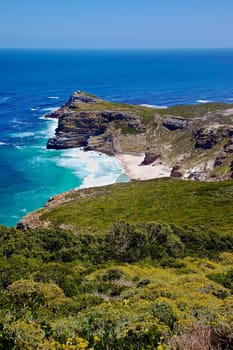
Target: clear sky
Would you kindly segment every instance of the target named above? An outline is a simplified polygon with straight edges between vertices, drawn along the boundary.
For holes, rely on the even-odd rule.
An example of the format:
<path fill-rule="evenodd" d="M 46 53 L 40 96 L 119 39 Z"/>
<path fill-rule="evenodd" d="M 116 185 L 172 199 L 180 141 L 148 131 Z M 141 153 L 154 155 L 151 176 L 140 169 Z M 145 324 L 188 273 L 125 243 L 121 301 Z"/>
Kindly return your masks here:
<path fill-rule="evenodd" d="M 0 47 L 25 48 L 140 48 L 186 48 L 233 47 L 233 0 L 0 0 Z"/>

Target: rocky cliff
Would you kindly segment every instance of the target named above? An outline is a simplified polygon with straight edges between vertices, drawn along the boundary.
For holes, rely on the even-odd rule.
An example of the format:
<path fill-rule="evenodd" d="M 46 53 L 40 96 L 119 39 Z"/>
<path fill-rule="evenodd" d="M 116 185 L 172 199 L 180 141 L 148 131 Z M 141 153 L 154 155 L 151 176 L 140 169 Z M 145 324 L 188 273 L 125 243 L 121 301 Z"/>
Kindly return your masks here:
<path fill-rule="evenodd" d="M 157 110 L 146 107 L 109 102 L 92 95 L 79 91 L 72 94 L 67 103 L 58 110 L 47 117 L 58 119 L 58 125 L 55 136 L 48 140 L 47 148 L 60 149 L 75 147 L 81 147 L 85 150 L 93 150 L 113 155 L 117 153 L 145 153 L 145 158 L 141 165 L 146 166 L 158 162 L 166 164 L 171 170 L 171 176 L 202 180 L 222 180 L 233 178 L 232 164 L 233 160 L 233 104 L 213 103 L 203 105 L 177 106 L 164 110 Z"/>

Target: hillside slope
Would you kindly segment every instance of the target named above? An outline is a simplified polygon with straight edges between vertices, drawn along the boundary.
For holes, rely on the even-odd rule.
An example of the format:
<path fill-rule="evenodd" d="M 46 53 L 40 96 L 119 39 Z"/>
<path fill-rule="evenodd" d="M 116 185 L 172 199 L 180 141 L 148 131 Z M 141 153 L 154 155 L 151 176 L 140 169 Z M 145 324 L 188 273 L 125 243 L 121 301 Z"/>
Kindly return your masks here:
<path fill-rule="evenodd" d="M 21 230 L 0 227 L 0 333 L 0 349 L 33 349 L 78 350 L 83 349 L 110 350 L 156 350 L 230 350 L 233 346 L 233 325 L 232 321 L 233 289 L 233 185 L 232 181 L 212 183 L 169 179 L 162 179 L 114 185 L 69 192 L 58 196 L 48 202 L 45 208 L 29 215 L 18 226 Z"/>
<path fill-rule="evenodd" d="M 105 231 L 116 221 L 126 221 L 130 223 L 137 223 L 156 222 L 161 221 L 170 224 L 197 226 L 201 226 L 221 233 L 228 232 L 233 234 L 233 222 L 232 218 L 233 208 L 233 182 L 229 181 L 213 183 L 211 182 L 201 182 L 173 179 L 161 179 L 145 181 L 138 181 L 88 189 L 74 190 L 54 197 L 46 204 L 44 208 L 27 215 L 18 225 L 19 228 L 58 227 L 71 229 L 73 232 L 77 230 L 82 232 L 86 230 L 98 233 Z"/>

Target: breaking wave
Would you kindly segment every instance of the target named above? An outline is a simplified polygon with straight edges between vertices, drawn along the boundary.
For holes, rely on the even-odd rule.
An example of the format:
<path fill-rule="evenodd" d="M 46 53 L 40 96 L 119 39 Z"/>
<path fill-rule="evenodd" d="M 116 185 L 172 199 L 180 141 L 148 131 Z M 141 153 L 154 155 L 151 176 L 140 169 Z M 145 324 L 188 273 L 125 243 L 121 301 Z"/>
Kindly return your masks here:
<path fill-rule="evenodd" d="M 168 107 L 169 106 L 161 105 L 163 106 L 148 104 L 140 104 L 140 106 L 145 107 L 156 109 L 167 109 Z"/>

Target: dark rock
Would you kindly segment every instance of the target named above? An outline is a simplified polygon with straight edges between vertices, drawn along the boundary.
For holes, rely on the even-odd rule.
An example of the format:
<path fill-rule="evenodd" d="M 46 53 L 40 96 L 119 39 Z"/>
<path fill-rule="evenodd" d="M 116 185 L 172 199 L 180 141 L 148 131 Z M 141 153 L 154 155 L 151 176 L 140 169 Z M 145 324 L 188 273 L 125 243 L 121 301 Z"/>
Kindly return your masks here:
<path fill-rule="evenodd" d="M 228 141 L 224 146 L 224 152 L 229 153 L 233 153 L 233 138 L 229 139 Z"/>
<path fill-rule="evenodd" d="M 214 167 L 216 167 L 221 166 L 224 162 L 226 158 L 226 155 L 225 154 L 221 154 L 217 156 L 214 163 Z"/>
<path fill-rule="evenodd" d="M 70 134 L 69 137 L 60 137 L 59 135 L 49 139 L 47 143 L 47 149 L 58 149 L 56 150 L 70 148 L 81 147 L 86 146 L 88 142 L 88 135 L 82 135 L 84 136 L 78 135 L 74 135 L 73 138 Z"/>
<path fill-rule="evenodd" d="M 193 180 L 200 181 L 201 179 L 201 173 L 197 172 L 192 172 L 188 177 L 188 179 Z"/>
<path fill-rule="evenodd" d="M 170 176 L 176 178 L 182 178 L 183 176 L 183 175 L 180 171 L 176 170 L 172 170 Z"/>
<path fill-rule="evenodd" d="M 180 129 L 184 129 L 186 128 L 188 124 L 188 120 L 185 119 L 181 117 L 167 116 L 165 116 L 162 122 L 162 125 L 168 129 L 172 131 L 175 130 Z"/>
<path fill-rule="evenodd" d="M 193 132 L 193 138 L 196 141 L 195 146 L 197 148 L 207 149 L 211 149 L 212 147 L 218 143 L 219 139 L 218 133 L 216 128 L 201 128 L 196 131 Z"/>
<path fill-rule="evenodd" d="M 155 150 L 149 150 L 145 152 L 145 156 L 143 162 L 139 165 L 149 165 L 155 162 L 161 155 L 160 153 L 159 153 Z"/>
<path fill-rule="evenodd" d="M 25 231 L 29 229 L 30 227 L 28 224 L 23 221 L 19 221 L 16 225 L 16 229 L 23 231 Z"/>
<path fill-rule="evenodd" d="M 231 127 L 227 128 L 224 128 L 222 132 L 222 137 L 224 137 L 229 138 L 233 136 L 233 128 Z"/>
<path fill-rule="evenodd" d="M 230 165 L 231 171 L 233 171 L 233 160 Z"/>
<path fill-rule="evenodd" d="M 178 178 L 182 178 L 183 176 L 183 175 L 181 171 L 179 171 L 181 167 L 181 165 L 179 164 L 175 164 L 172 169 L 170 175 L 171 177 Z"/>

